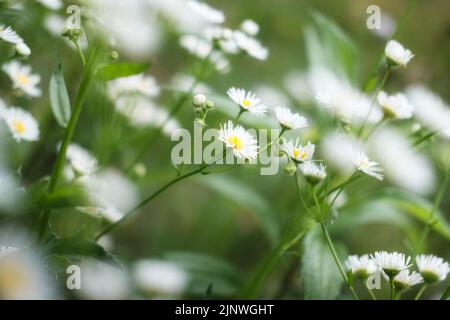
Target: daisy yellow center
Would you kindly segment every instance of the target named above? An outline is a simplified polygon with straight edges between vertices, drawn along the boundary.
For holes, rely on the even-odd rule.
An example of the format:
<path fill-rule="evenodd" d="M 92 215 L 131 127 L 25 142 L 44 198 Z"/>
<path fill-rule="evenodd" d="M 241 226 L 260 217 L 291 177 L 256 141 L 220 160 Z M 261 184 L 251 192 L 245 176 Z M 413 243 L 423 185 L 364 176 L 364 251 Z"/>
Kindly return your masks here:
<path fill-rule="evenodd" d="M 295 149 L 294 148 L 293 153 L 294 158 L 298 158 L 299 157 L 301 159 L 305 159 L 307 157 L 307 153 L 306 151 L 302 151 L 299 149 Z"/>
<path fill-rule="evenodd" d="M 15 121 L 14 121 L 12 125 L 15 131 L 20 134 L 24 134 L 26 130 L 25 125 L 22 121 L 17 120 Z"/>
<path fill-rule="evenodd" d="M 246 107 L 250 107 L 251 105 L 251 101 L 250 101 L 247 99 L 243 99 L 242 104 Z"/>
<path fill-rule="evenodd" d="M 243 143 L 241 139 L 240 139 L 236 136 L 230 136 L 227 140 L 227 141 L 233 148 L 237 150 L 241 150 L 243 147 Z"/>
<path fill-rule="evenodd" d="M 24 85 L 25 85 L 29 84 L 30 80 L 28 76 L 24 74 L 20 74 L 17 76 L 17 80 L 19 84 Z"/>

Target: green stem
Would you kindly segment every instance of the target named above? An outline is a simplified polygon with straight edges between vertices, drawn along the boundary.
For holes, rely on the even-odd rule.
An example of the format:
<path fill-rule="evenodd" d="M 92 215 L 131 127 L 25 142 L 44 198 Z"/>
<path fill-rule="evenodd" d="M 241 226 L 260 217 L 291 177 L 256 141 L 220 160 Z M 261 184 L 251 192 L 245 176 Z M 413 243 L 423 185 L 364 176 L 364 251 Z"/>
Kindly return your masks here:
<path fill-rule="evenodd" d="M 326 238 L 329 247 L 340 273 L 343 279 L 355 300 L 359 300 L 359 298 L 354 289 L 352 285 L 351 285 L 342 265 L 336 251 L 331 238 L 327 229 L 324 223 L 322 221 L 321 226 L 322 230 Z"/>
<path fill-rule="evenodd" d="M 373 300 L 377 300 L 376 296 L 375 295 L 372 290 L 368 287 L 366 280 L 362 281 L 364 282 L 364 285 L 372 299 Z"/>
<path fill-rule="evenodd" d="M 375 105 L 376 100 L 379 93 L 383 88 L 387 80 L 390 73 L 390 67 L 386 67 L 381 81 L 380 84 L 374 94 L 371 101 L 371 104 L 362 124 L 359 130 L 357 137 L 360 138 L 363 132 L 368 120 L 371 113 Z"/>
<path fill-rule="evenodd" d="M 395 300 L 395 286 L 393 278 L 391 279 L 390 280 L 390 298 L 391 300 Z"/>
<path fill-rule="evenodd" d="M 450 283 L 449 285 L 442 295 L 440 299 L 441 300 L 447 300 L 450 296 Z"/>
<path fill-rule="evenodd" d="M 413 143 L 412 147 L 417 147 L 423 143 L 427 141 L 433 137 L 438 133 L 437 131 L 433 131 L 428 133 L 422 137 L 418 139 L 414 142 Z"/>
<path fill-rule="evenodd" d="M 424 284 L 419 291 L 415 297 L 414 300 L 419 300 L 425 291 L 427 287 L 427 286 L 428 285 Z"/>
<path fill-rule="evenodd" d="M 97 59 L 97 51 L 93 50 L 89 57 L 88 62 L 82 76 L 76 98 L 73 110 L 67 127 L 64 136 L 61 146 L 58 153 L 55 166 L 47 190 L 49 194 L 52 194 L 58 185 L 61 177 L 65 162 L 67 150 L 72 140 L 80 114 L 81 114 L 86 96 L 94 75 L 94 69 Z M 51 215 L 51 211 L 47 209 L 44 213 L 39 233 L 39 238 L 40 242 L 44 241 L 47 231 Z"/>
<path fill-rule="evenodd" d="M 83 66 L 86 66 L 87 62 L 83 52 L 78 42 L 79 41 L 73 41 L 73 42 L 76 47 L 78 53 L 82 61 Z"/>

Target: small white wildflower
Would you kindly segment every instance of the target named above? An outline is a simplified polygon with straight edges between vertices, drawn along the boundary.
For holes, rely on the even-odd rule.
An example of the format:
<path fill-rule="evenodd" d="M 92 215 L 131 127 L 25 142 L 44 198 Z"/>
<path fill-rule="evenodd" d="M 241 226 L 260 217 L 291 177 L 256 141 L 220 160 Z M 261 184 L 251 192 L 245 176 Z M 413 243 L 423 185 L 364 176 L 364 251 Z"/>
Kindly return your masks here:
<path fill-rule="evenodd" d="M 258 147 L 256 139 L 254 138 L 252 134 L 239 125 L 234 126 L 232 121 L 228 121 L 225 125 L 221 126 L 219 132 L 219 139 L 225 143 L 226 147 L 231 148 L 235 156 L 239 158 L 244 158 L 250 160 L 255 159 L 258 154 Z"/>
<path fill-rule="evenodd" d="M 383 111 L 386 117 L 394 118 L 399 119 L 410 119 L 413 115 L 413 108 L 406 98 L 402 93 L 398 93 L 394 95 L 389 95 L 385 92 L 381 91 L 377 97 L 378 102 L 382 108 Z"/>
<path fill-rule="evenodd" d="M 225 15 L 220 10 L 213 8 L 210 6 L 206 4 L 196 0 L 189 0 L 188 2 L 189 8 L 201 17 L 201 18 L 210 23 L 216 24 L 220 24 L 224 22 L 225 20 Z"/>
<path fill-rule="evenodd" d="M 416 257 L 416 263 L 419 271 L 426 282 L 430 283 L 440 281 L 446 280 L 447 275 L 450 271 L 449 263 L 445 261 L 441 258 L 433 255 L 420 255 Z"/>
<path fill-rule="evenodd" d="M 276 107 L 275 110 L 276 117 L 282 128 L 287 129 L 295 130 L 298 129 L 305 127 L 308 125 L 306 118 L 297 113 L 293 113 L 290 109 L 283 106 L 284 107 Z"/>
<path fill-rule="evenodd" d="M 405 68 L 408 63 L 414 56 L 411 51 L 405 48 L 398 42 L 394 40 L 391 40 L 387 42 L 385 49 L 385 54 L 387 58 L 389 63 L 394 65 L 395 66 L 399 65 Z"/>
<path fill-rule="evenodd" d="M 423 280 L 422 276 L 418 273 L 414 271 L 411 273 L 406 269 L 401 271 L 400 271 L 393 279 L 396 289 L 400 291 L 421 283 L 423 282 Z"/>
<path fill-rule="evenodd" d="M 357 152 L 354 156 L 354 157 L 353 161 L 356 166 L 358 170 L 381 181 L 385 178 L 384 177 L 382 173 L 383 169 L 379 167 L 378 163 L 374 161 L 371 161 L 364 152 Z"/>
<path fill-rule="evenodd" d="M 77 175 L 84 176 L 88 176 L 93 174 L 98 171 L 98 164 L 97 160 L 91 153 L 80 146 L 74 143 L 70 144 L 67 150 L 66 156 L 69 163 Z"/>
<path fill-rule="evenodd" d="M 23 65 L 16 61 L 11 61 L 3 66 L 2 70 L 7 73 L 13 82 L 14 89 L 18 89 L 28 95 L 32 97 L 37 97 L 41 96 L 41 90 L 37 86 L 41 80 L 40 75 L 32 74 L 31 67 L 26 65 Z"/>
<path fill-rule="evenodd" d="M 21 108 L 8 108 L 3 117 L 9 128 L 11 132 L 14 139 L 18 142 L 22 140 L 31 141 L 37 141 L 39 138 L 39 132 L 38 123 L 32 115 L 26 111 Z"/>
<path fill-rule="evenodd" d="M 254 21 L 250 19 L 247 19 L 243 21 L 240 28 L 243 31 L 249 35 L 252 36 L 256 36 L 259 32 L 260 28 L 258 24 Z"/>
<path fill-rule="evenodd" d="M 385 251 L 376 251 L 371 257 L 375 262 L 391 280 L 393 278 L 401 271 L 405 269 L 409 268 L 410 264 L 411 257 L 406 257 L 405 254 L 400 253 L 396 252 L 389 253 Z"/>
<path fill-rule="evenodd" d="M 311 161 L 315 151 L 315 145 L 309 142 L 306 146 L 302 146 L 299 141 L 299 139 L 298 138 L 295 142 L 291 140 L 287 141 L 284 148 L 287 153 L 294 161 L 298 163 Z"/>
<path fill-rule="evenodd" d="M 31 53 L 31 49 L 23 42 L 19 42 L 21 43 L 16 44 L 16 50 L 18 54 L 25 57 L 30 55 Z"/>
<path fill-rule="evenodd" d="M 366 279 L 377 271 L 377 267 L 374 261 L 367 254 L 362 256 L 352 255 L 348 257 L 345 263 L 348 270 L 351 271 L 354 276 L 361 279 Z"/>
<path fill-rule="evenodd" d="M 325 179 L 327 175 L 326 172 L 326 167 L 321 164 L 317 164 L 311 161 L 308 161 L 301 164 L 300 165 L 300 169 L 302 173 L 310 184 L 314 185 L 320 182 Z"/>
<path fill-rule="evenodd" d="M 160 89 L 155 78 L 151 76 L 147 76 L 143 74 L 117 79 L 112 81 L 108 83 L 108 89 L 110 96 L 114 99 L 124 94 L 138 93 L 148 97 L 155 97 L 159 95 Z"/>
<path fill-rule="evenodd" d="M 231 100 L 232 100 L 237 104 L 245 111 L 247 111 L 257 116 L 264 116 L 267 111 L 267 106 L 261 102 L 261 101 L 253 92 L 238 88 L 232 87 L 227 92 L 227 94 Z"/>
<path fill-rule="evenodd" d="M 258 40 L 241 31 L 238 30 L 234 32 L 234 39 L 237 45 L 241 50 L 245 52 L 250 56 L 258 60 L 267 60 L 269 53 L 268 49 L 263 46 Z"/>

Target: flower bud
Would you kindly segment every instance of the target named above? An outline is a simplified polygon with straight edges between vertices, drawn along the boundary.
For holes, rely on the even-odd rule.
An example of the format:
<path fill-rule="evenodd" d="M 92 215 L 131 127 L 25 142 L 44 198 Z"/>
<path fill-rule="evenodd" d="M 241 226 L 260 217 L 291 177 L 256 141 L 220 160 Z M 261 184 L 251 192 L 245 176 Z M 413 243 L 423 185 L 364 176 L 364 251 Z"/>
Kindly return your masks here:
<path fill-rule="evenodd" d="M 16 45 L 16 51 L 19 55 L 24 56 L 29 56 L 31 54 L 31 50 L 30 49 L 24 42 L 21 42 Z"/>
<path fill-rule="evenodd" d="M 117 51 L 111 51 L 109 54 L 109 58 L 113 61 L 117 61 L 119 57 L 119 55 Z"/>
<path fill-rule="evenodd" d="M 293 161 L 289 161 L 285 168 L 284 167 L 284 171 L 287 175 L 292 176 L 297 172 L 297 166 Z"/>
<path fill-rule="evenodd" d="M 213 101 L 209 100 L 207 100 L 206 103 L 206 107 L 210 109 L 213 109 L 214 107 L 215 106 Z"/>
<path fill-rule="evenodd" d="M 194 106 L 195 107 L 199 108 L 203 108 L 207 102 L 207 99 L 205 95 L 203 94 L 195 94 L 192 99 L 192 103 Z"/>

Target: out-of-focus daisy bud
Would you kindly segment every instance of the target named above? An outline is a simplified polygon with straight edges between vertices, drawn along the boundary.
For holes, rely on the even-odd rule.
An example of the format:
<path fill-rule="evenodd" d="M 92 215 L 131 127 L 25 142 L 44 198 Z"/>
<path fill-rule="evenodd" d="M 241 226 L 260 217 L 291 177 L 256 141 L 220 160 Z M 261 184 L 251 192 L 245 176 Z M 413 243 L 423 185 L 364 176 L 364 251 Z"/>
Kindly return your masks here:
<path fill-rule="evenodd" d="M 213 109 L 214 107 L 215 106 L 213 101 L 209 100 L 207 100 L 206 103 L 206 107 L 209 109 Z"/>
<path fill-rule="evenodd" d="M 193 96 L 192 102 L 193 106 L 199 108 L 203 108 L 207 102 L 207 97 L 203 94 L 200 93 Z"/>
<path fill-rule="evenodd" d="M 306 161 L 308 162 L 305 162 L 300 165 L 300 169 L 305 178 L 310 185 L 315 185 L 319 183 L 326 178 L 326 167 L 321 164 L 317 165 L 316 163 L 310 161 Z"/>
<path fill-rule="evenodd" d="M 293 161 L 289 161 L 285 168 L 284 167 L 284 171 L 287 175 L 292 176 L 297 172 L 297 166 Z"/>
<path fill-rule="evenodd" d="M 109 58 L 113 61 L 117 61 L 119 57 L 119 55 L 117 51 L 111 51 L 109 54 Z"/>
<path fill-rule="evenodd" d="M 134 171 L 137 176 L 141 178 L 145 176 L 147 172 L 146 166 L 142 163 L 137 163 L 134 167 Z"/>
<path fill-rule="evenodd" d="M 30 49 L 24 42 L 19 42 L 21 43 L 16 44 L 16 52 L 20 55 L 25 57 L 30 55 L 31 54 L 31 50 Z"/>

